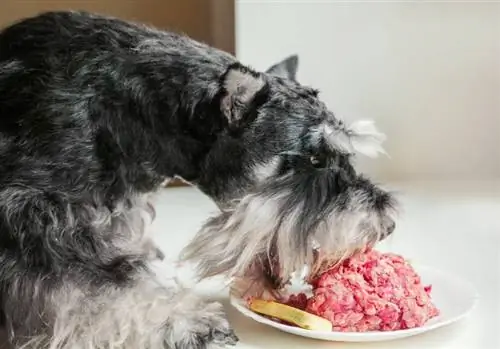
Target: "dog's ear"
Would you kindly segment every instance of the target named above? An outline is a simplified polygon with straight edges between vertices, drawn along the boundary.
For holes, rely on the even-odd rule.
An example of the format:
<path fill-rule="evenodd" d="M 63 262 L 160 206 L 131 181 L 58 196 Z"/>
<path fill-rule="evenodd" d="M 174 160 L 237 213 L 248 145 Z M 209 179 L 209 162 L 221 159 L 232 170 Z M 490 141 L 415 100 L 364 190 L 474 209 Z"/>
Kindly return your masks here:
<path fill-rule="evenodd" d="M 266 73 L 295 81 L 298 68 L 299 60 L 298 55 L 292 55 L 275 64 L 268 69 Z"/>
<path fill-rule="evenodd" d="M 239 64 L 235 64 L 230 67 L 224 75 L 222 79 L 222 90 L 223 94 L 221 100 L 221 110 L 227 121 L 230 126 L 239 126 L 250 121 L 245 119 L 251 117 L 250 112 L 259 98 L 264 92 L 266 86 L 266 82 L 263 75 Z"/>

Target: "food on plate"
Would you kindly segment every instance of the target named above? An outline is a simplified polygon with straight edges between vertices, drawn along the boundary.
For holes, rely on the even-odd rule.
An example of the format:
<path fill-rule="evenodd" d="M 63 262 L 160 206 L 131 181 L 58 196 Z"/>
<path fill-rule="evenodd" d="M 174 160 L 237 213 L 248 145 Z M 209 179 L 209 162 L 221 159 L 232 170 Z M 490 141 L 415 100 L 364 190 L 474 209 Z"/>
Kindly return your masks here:
<path fill-rule="evenodd" d="M 253 311 L 272 318 L 275 318 L 302 328 L 317 331 L 332 331 L 332 323 L 324 318 L 317 316 L 291 306 L 276 302 L 257 299 L 251 299 L 249 302 L 249 308 Z"/>
<path fill-rule="evenodd" d="M 367 249 L 338 264 L 328 267 L 323 266 L 319 272 L 308 278 L 308 283 L 312 288 L 312 296 L 304 293 L 293 294 L 280 302 L 290 306 L 321 317 L 327 320 L 331 323 L 333 331 L 350 332 L 385 331 L 401 330 L 423 326 L 430 319 L 439 315 L 439 310 L 433 303 L 431 297 L 431 286 L 423 285 L 419 276 L 408 261 L 401 256 L 391 253 L 384 253 L 371 249 Z"/>

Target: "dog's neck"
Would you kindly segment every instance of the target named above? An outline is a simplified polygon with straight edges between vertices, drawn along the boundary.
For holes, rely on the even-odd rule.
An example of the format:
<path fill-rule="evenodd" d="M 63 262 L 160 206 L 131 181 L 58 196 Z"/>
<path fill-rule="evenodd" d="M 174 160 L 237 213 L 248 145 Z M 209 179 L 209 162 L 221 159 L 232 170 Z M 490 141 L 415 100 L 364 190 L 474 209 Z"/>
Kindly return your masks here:
<path fill-rule="evenodd" d="M 132 62 L 134 68 L 116 66 L 120 73 L 116 75 L 122 87 L 121 106 L 120 110 L 114 109 L 104 113 L 105 117 L 96 120 L 100 142 L 105 148 L 101 156 L 113 157 L 112 162 L 117 164 L 126 163 L 127 173 L 122 175 L 122 180 L 131 184 L 139 191 L 149 191 L 158 186 L 167 178 L 178 176 L 195 184 L 200 177 L 207 156 L 225 127 L 225 121 L 220 108 L 220 98 L 221 78 L 235 58 L 226 54 L 193 42 L 191 47 L 181 56 L 175 53 L 174 48 L 164 47 L 160 50 L 158 46 L 140 47 L 136 61 Z M 99 108 L 107 108 L 104 104 Z"/>

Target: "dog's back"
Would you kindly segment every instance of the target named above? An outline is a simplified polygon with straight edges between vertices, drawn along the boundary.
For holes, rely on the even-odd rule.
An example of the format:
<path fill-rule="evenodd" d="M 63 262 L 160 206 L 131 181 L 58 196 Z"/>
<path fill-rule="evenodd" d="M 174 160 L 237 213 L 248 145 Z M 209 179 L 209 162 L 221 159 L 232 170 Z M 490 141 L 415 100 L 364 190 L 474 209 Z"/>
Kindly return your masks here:
<path fill-rule="evenodd" d="M 118 21 L 112 24 L 84 13 L 61 12 L 45 14 L 24 20 L 5 29 L 0 35 L 0 184 L 4 187 L 11 185 L 22 185 L 35 189 L 46 189 L 56 182 L 59 191 L 76 191 L 88 181 L 97 180 L 101 167 L 97 159 L 100 151 L 95 144 L 97 118 L 106 118 L 98 109 L 101 101 L 108 101 L 111 109 L 121 96 L 119 77 L 109 67 L 122 60 L 126 50 L 137 44 L 140 29 Z M 72 188 L 60 188 L 67 184 Z M 73 180 L 59 180 L 63 177 Z"/>
<path fill-rule="evenodd" d="M 201 101 L 205 96 L 190 96 L 185 91 L 198 92 L 196 86 L 187 89 L 187 82 L 200 85 L 215 81 L 233 59 L 231 56 L 177 34 L 159 31 L 143 26 L 81 12 L 52 12 L 24 20 L 5 29 L 0 35 L 0 186 L 5 187 L 14 184 L 40 189 L 57 185 L 57 190 L 69 194 L 94 188 L 108 191 L 117 173 L 132 182 L 140 179 L 142 183 L 121 183 L 122 186 L 133 184 L 148 190 L 162 180 L 142 168 L 146 163 L 150 166 L 160 166 L 157 159 L 165 149 L 160 149 L 158 137 L 168 138 L 186 131 L 187 108 L 191 108 L 190 97 Z M 170 161 L 159 172 L 173 174 L 186 164 Z M 185 76 L 199 69 L 198 82 Z M 205 129 L 213 126 L 200 123 L 196 126 Z M 119 167 L 123 162 L 127 162 L 127 168 Z M 135 179 L 128 175 L 136 171 Z"/>

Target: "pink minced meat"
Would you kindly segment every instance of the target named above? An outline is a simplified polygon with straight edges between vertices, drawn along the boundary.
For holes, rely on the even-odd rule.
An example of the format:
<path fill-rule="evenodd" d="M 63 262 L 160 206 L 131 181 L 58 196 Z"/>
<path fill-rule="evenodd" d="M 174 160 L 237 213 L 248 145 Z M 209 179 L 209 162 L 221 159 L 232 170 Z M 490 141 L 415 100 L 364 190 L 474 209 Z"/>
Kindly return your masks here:
<path fill-rule="evenodd" d="M 430 296 L 431 286 L 424 286 L 421 282 L 420 278 L 409 263 L 400 256 L 390 253 L 383 253 L 373 250 L 368 250 L 349 259 L 340 265 L 323 273 L 312 282 L 313 294 L 309 299 L 305 294 L 292 295 L 286 303 L 322 317 L 332 322 L 334 331 L 351 332 L 382 331 L 389 331 L 413 328 L 422 326 L 430 319 L 438 315 L 439 311 L 432 302 Z"/>

